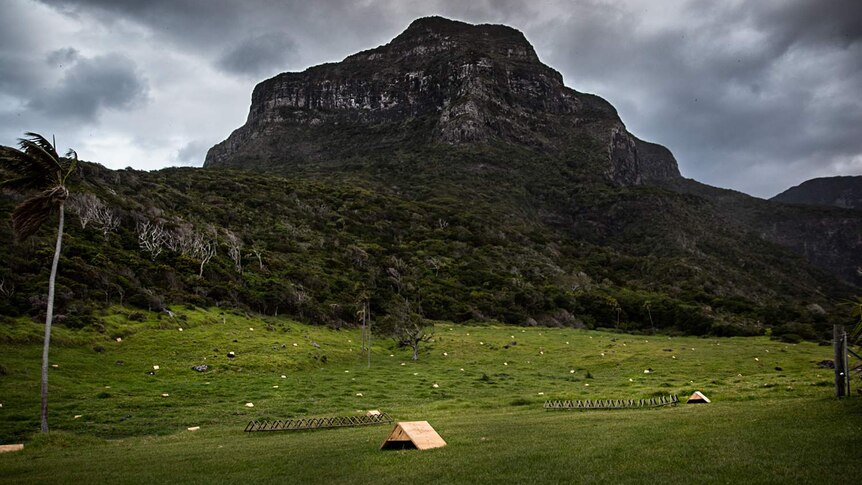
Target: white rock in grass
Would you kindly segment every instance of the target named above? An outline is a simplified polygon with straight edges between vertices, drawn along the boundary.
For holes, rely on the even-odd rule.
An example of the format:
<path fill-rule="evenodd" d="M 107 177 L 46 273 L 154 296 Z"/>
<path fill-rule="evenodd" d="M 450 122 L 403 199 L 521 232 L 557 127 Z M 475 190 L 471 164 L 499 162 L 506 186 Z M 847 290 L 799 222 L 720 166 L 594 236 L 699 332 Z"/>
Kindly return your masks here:
<path fill-rule="evenodd" d="M 460 371 L 463 372 L 464 372 L 464 368 L 460 368 Z"/>
<path fill-rule="evenodd" d="M 117 337 L 116 340 L 118 343 L 122 342 L 122 338 L 121 337 Z"/>
<path fill-rule="evenodd" d="M 250 327 L 249 326 L 249 331 L 254 331 L 254 328 Z"/>
<path fill-rule="evenodd" d="M 51 367 L 54 368 L 59 368 L 59 365 L 57 364 L 52 364 Z"/>
<path fill-rule="evenodd" d="M 394 357 L 394 354 L 390 354 L 389 357 Z"/>
<path fill-rule="evenodd" d="M 281 378 L 284 379 L 286 378 L 286 375 L 281 375 Z"/>
<path fill-rule="evenodd" d="M 479 342 L 480 345 L 484 345 L 484 342 L 482 341 Z"/>
<path fill-rule="evenodd" d="M 276 389 L 279 388 L 279 387 L 280 386 L 276 385 L 271 386 Z"/>
<path fill-rule="evenodd" d="M 755 357 L 754 360 L 756 361 L 760 361 L 758 360 L 760 359 Z"/>
<path fill-rule="evenodd" d="M 251 408 L 255 407 L 254 406 L 254 404 L 250 402 L 245 403 L 245 406 Z"/>
<path fill-rule="evenodd" d="M 413 374 L 414 376 L 418 376 L 418 372 L 414 372 Z"/>
<path fill-rule="evenodd" d="M 193 427 L 188 427 L 187 430 L 191 432 L 194 432 L 200 430 L 200 426 L 195 426 Z"/>
<path fill-rule="evenodd" d="M 439 388 L 439 385 L 436 383 L 435 383 L 431 386 L 434 388 Z"/>
<path fill-rule="evenodd" d="M 589 383 L 585 383 L 584 385 L 585 387 L 589 387 Z"/>
<path fill-rule="evenodd" d="M 158 365 L 153 365 L 153 370 L 159 370 L 160 368 L 160 366 Z"/>
<path fill-rule="evenodd" d="M 162 393 L 161 396 L 164 397 L 169 397 L 169 394 L 167 393 Z"/>
<path fill-rule="evenodd" d="M 443 352 L 443 356 L 448 356 L 448 353 L 447 352 Z"/>
<path fill-rule="evenodd" d="M 181 327 L 177 329 L 179 330 L 177 331 L 183 332 L 183 328 Z"/>
<path fill-rule="evenodd" d="M 672 359 L 676 359 L 676 356 L 672 356 Z"/>
<path fill-rule="evenodd" d="M 569 345 L 569 341 L 566 341 L 566 345 Z"/>
<path fill-rule="evenodd" d="M 504 362 L 503 364 L 504 366 L 508 366 L 508 362 Z"/>
<path fill-rule="evenodd" d="M 539 355 L 544 355 L 544 352 L 542 351 L 538 352 L 541 354 Z"/>
<path fill-rule="evenodd" d="M 575 372 L 575 370 L 570 370 L 570 374 L 574 374 Z"/>
<path fill-rule="evenodd" d="M 544 395 L 544 392 L 538 392 L 538 395 Z"/>
<path fill-rule="evenodd" d="M 605 356 L 605 353 L 601 353 L 601 356 Z"/>
<path fill-rule="evenodd" d="M 402 362 L 400 365 L 402 366 L 406 366 L 406 363 Z"/>
<path fill-rule="evenodd" d="M 629 382 L 634 382 L 632 378 L 631 379 L 630 377 Z"/>
<path fill-rule="evenodd" d="M 297 343 L 293 343 L 293 346 L 296 347 L 299 345 Z"/>
<path fill-rule="evenodd" d="M 73 419 L 78 419 L 82 417 L 82 415 L 75 415 Z"/>
<path fill-rule="evenodd" d="M 644 374 L 648 374 L 652 372 L 650 369 L 646 369 L 643 372 Z"/>
<path fill-rule="evenodd" d="M 343 371 L 346 373 L 347 373 L 351 372 L 348 370 Z"/>
<path fill-rule="evenodd" d="M 359 397 L 363 397 L 363 394 L 361 393 L 356 393 L 356 396 Z"/>

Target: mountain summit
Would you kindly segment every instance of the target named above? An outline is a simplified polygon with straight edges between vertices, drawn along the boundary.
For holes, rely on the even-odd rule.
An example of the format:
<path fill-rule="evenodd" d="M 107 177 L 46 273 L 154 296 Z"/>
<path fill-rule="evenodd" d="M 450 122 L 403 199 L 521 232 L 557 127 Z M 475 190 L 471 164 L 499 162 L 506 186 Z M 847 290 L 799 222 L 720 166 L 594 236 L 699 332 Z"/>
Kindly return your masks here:
<path fill-rule="evenodd" d="M 207 153 L 205 167 L 245 167 L 261 165 L 284 168 L 314 160 L 331 159 L 430 145 L 511 144 L 546 153 L 562 153 L 590 138 L 605 149 L 603 174 L 619 185 L 636 185 L 650 179 L 680 177 L 676 161 L 666 148 L 639 140 L 628 132 L 612 105 L 597 96 L 578 92 L 565 86 L 559 72 L 541 63 L 534 49 L 519 30 L 500 25 L 474 25 L 437 17 L 419 18 L 388 44 L 349 56 L 341 62 L 312 67 L 301 73 L 283 73 L 258 84 L 254 90 L 247 123 Z"/>

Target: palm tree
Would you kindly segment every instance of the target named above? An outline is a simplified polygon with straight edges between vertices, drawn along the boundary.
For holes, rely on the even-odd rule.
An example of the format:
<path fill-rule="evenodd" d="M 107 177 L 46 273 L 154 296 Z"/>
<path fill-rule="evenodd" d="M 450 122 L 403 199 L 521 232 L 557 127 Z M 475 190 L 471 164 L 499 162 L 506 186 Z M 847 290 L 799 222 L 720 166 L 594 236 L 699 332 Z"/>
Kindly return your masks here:
<path fill-rule="evenodd" d="M 48 358 L 50 343 L 56 277 L 62 242 L 64 221 L 64 204 L 69 194 L 66 184 L 67 179 L 76 172 L 78 163 L 77 153 L 70 149 L 64 158 L 58 155 L 53 144 L 38 134 L 27 131 L 25 138 L 19 139 L 19 149 L 0 145 L 0 166 L 14 178 L 1 182 L 0 187 L 23 193 L 36 192 L 16 207 L 11 214 L 13 230 L 17 241 L 23 241 L 35 233 L 49 218 L 56 208 L 59 214 L 59 220 L 55 250 L 49 279 L 41 378 L 41 432 L 47 432 Z"/>

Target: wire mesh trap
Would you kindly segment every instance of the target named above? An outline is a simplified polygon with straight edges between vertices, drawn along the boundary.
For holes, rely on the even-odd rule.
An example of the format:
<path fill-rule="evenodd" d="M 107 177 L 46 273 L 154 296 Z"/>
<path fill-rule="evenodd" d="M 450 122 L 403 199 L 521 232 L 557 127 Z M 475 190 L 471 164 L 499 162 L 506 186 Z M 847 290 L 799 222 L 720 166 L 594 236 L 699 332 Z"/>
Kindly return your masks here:
<path fill-rule="evenodd" d="M 254 420 L 249 422 L 244 431 L 249 432 L 284 431 L 291 431 L 346 427 L 353 427 L 374 425 L 391 424 L 394 419 L 386 413 L 374 414 L 376 415 L 303 418 L 270 421 L 268 420 Z"/>
<path fill-rule="evenodd" d="M 601 409 L 616 409 L 647 408 L 676 405 L 680 402 L 676 394 L 654 398 L 635 400 L 549 400 L 544 403 L 544 409 L 573 409 L 578 410 Z"/>

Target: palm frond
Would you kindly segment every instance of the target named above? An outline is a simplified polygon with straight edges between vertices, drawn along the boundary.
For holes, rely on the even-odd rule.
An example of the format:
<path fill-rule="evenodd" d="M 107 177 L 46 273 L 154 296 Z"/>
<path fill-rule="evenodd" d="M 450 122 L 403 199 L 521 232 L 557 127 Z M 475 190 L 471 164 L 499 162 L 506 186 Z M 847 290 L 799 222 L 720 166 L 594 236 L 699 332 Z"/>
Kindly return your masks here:
<path fill-rule="evenodd" d="M 16 190 L 45 190 L 51 186 L 51 174 L 44 169 L 44 165 L 34 162 L 30 156 L 16 149 L 4 146 L 0 146 L 0 169 L 12 176 L 12 180 L 8 180 L 0 183 L 0 187 L 6 187 Z"/>
<path fill-rule="evenodd" d="M 37 232 L 44 222 L 49 218 L 53 211 L 54 205 L 54 199 L 46 192 L 41 192 L 18 205 L 11 214 L 13 229 L 16 238 L 19 242 L 25 240 Z"/>
<path fill-rule="evenodd" d="M 55 173 L 64 169 L 52 146 L 50 151 L 31 140 L 23 139 L 19 139 L 19 145 L 22 151 L 31 158 L 34 164 L 39 166 L 43 170 L 49 173 Z"/>
<path fill-rule="evenodd" d="M 59 161 L 59 156 L 53 144 L 41 135 L 33 132 L 25 132 L 25 139 L 19 139 L 19 145 L 25 141 L 29 142 L 48 154 L 50 158 L 56 161 Z M 25 149 L 22 144 L 22 149 Z"/>

